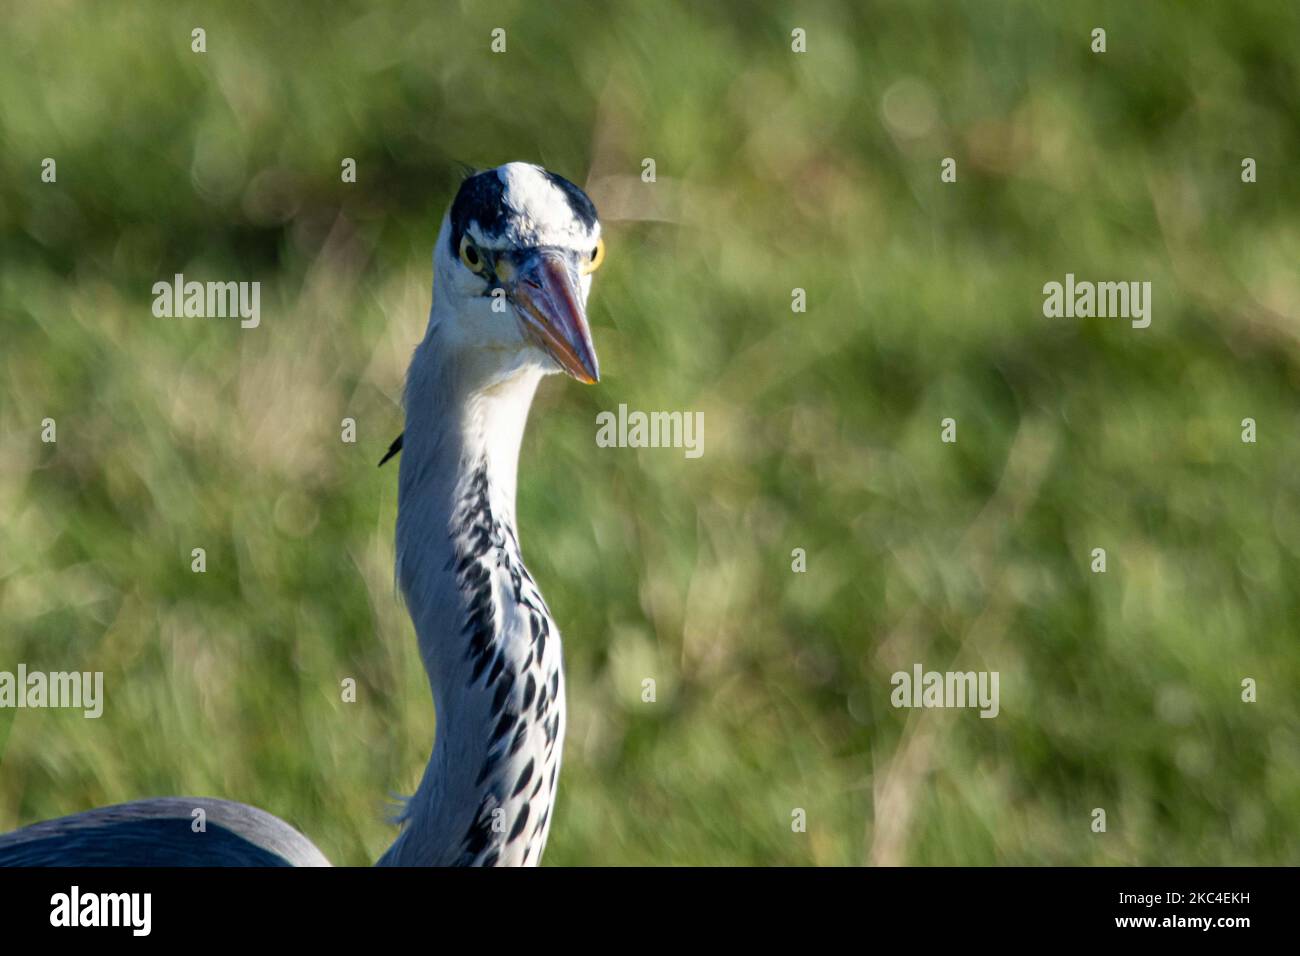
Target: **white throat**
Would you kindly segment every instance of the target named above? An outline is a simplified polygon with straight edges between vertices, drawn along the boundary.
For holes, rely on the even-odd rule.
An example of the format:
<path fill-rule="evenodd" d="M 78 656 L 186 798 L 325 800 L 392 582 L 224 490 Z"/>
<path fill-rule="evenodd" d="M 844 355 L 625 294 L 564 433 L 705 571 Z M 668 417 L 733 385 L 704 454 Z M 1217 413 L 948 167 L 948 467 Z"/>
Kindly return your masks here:
<path fill-rule="evenodd" d="M 454 361 L 439 314 L 447 302 L 436 297 L 428 333 L 413 357 L 405 391 L 406 422 L 400 468 L 397 532 L 397 575 L 417 632 L 436 707 L 436 739 L 425 775 L 402 815 L 404 828 L 380 865 L 537 864 L 548 832 L 564 732 L 564 690 L 559 633 L 521 558 L 515 524 L 515 490 L 519 449 L 531 401 L 543 372 L 533 364 L 517 367 L 499 377 L 484 373 L 484 365 Z"/>

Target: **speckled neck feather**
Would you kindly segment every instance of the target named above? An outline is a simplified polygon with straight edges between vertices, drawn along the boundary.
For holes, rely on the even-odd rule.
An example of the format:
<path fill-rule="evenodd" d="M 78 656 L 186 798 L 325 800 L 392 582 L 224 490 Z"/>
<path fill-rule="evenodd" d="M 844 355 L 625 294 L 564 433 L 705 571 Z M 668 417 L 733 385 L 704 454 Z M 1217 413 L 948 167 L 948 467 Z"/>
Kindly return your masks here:
<path fill-rule="evenodd" d="M 422 782 L 400 816 L 404 828 L 380 865 L 527 865 L 539 862 L 547 836 L 560 763 L 564 728 L 564 686 L 559 634 L 538 589 L 522 561 L 514 519 L 515 477 L 519 445 L 540 372 L 524 369 L 501 381 L 482 382 L 445 362 L 436 347 L 437 327 L 433 326 L 413 359 L 406 392 L 407 419 L 401 465 L 397 538 L 398 579 L 414 621 L 435 701 L 437 737 Z"/>

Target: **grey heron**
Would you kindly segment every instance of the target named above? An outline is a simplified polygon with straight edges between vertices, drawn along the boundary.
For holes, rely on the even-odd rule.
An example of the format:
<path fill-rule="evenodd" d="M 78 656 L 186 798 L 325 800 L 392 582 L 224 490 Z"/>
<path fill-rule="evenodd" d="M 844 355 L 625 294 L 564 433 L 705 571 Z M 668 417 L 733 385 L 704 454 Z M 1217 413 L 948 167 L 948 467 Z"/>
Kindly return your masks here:
<path fill-rule="evenodd" d="M 396 575 L 413 621 L 434 700 L 437 728 L 430 758 L 418 788 L 399 812 L 400 831 L 379 865 L 537 865 L 550 827 L 565 727 L 565 689 L 558 629 L 521 556 L 515 525 L 516 472 L 522 434 L 535 391 L 543 375 L 561 371 L 586 384 L 599 380 L 599 370 L 585 311 L 593 273 L 603 261 L 604 244 L 594 204 L 577 185 L 536 165 L 511 163 L 465 178 L 440 227 L 433 254 L 434 286 L 429 322 L 410 364 L 404 394 L 405 430 L 379 464 L 401 451 L 396 539 Z M 0 865 L 329 865 L 318 849 L 287 822 L 248 805 L 209 798 L 163 798 L 116 805 L 33 825 L 0 837 Z"/>

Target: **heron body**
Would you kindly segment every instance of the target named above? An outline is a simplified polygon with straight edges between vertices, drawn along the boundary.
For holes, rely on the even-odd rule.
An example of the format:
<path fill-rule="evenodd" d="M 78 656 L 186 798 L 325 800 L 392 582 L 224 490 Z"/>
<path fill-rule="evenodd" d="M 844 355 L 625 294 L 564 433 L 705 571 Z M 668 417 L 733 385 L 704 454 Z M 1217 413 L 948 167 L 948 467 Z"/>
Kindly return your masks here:
<path fill-rule="evenodd" d="M 0 838 L 0 864 L 12 866 L 330 866 L 327 860 L 311 841 L 279 818 L 246 804 L 209 798 L 159 798 L 106 807 L 32 825 Z"/>
<path fill-rule="evenodd" d="M 427 333 L 413 355 L 405 390 L 406 428 L 385 459 L 401 451 L 397 529 L 397 578 L 415 626 L 435 705 L 436 735 L 424 777 L 398 816 L 402 829 L 379 865 L 536 865 L 542 856 L 552 816 L 565 727 L 564 681 L 559 630 L 522 558 L 515 521 L 516 475 L 520 445 L 532 398 L 543 375 L 562 371 L 585 383 L 600 376 L 584 310 L 593 272 L 604 256 L 596 210 L 579 187 L 539 167 L 513 162 L 465 179 L 442 225 L 434 250 L 434 293 Z M 289 824 L 252 806 L 207 798 L 168 798 L 133 802 L 40 823 L 0 837 L 0 865 L 329 865 L 317 848 Z M 207 822 L 202 831 L 192 824 L 200 807 Z"/>

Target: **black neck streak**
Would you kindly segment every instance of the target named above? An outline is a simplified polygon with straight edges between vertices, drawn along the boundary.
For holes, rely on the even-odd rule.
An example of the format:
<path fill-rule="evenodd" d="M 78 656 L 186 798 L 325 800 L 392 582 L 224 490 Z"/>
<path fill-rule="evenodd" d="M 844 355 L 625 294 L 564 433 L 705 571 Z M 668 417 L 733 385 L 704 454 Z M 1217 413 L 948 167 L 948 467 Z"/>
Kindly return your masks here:
<path fill-rule="evenodd" d="M 550 614 L 521 558 L 514 527 L 494 515 L 486 463 L 478 463 L 465 483 L 452 528 L 453 555 L 448 564 L 467 603 L 463 635 L 471 691 L 491 694 L 489 714 L 490 733 L 482 765 L 474 770 L 481 798 L 474 820 L 461 842 L 458 864 L 494 865 L 504 852 L 518 853 L 517 841 L 523 841 L 522 862 L 528 862 L 542 851 L 559 762 L 556 746 L 561 733 L 561 679 L 558 645 L 546 654 L 553 627 Z M 515 608 L 500 608 L 492 580 L 498 571 L 510 585 L 500 589 L 503 601 L 513 600 Z M 528 621 L 528 632 L 506 634 L 503 621 L 522 618 Z M 531 755 L 524 749 L 532 741 Z M 549 788 L 539 802 L 543 787 Z"/>

